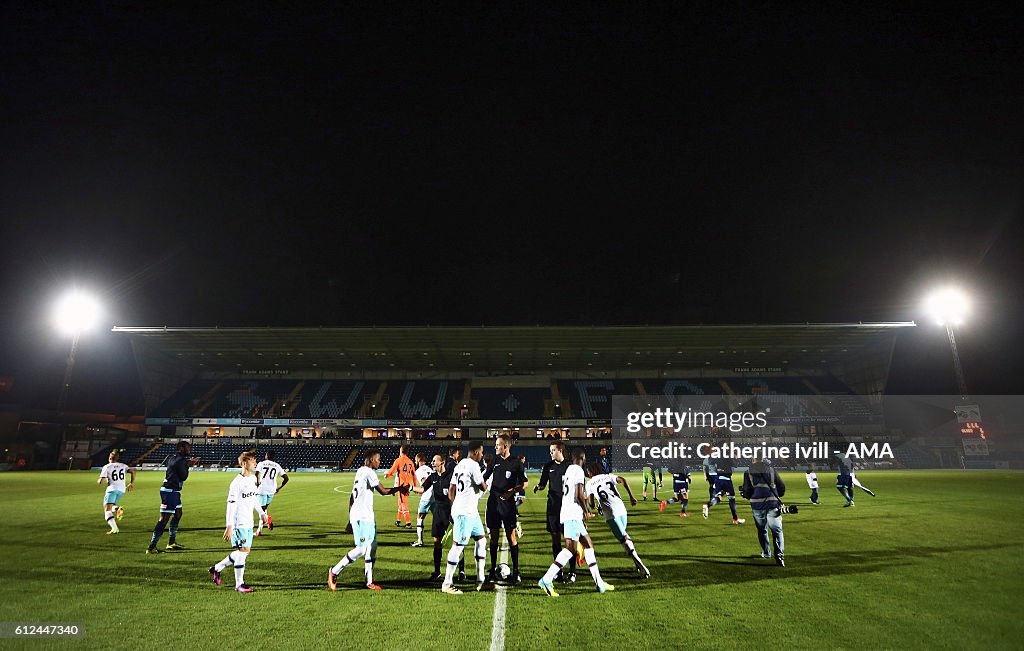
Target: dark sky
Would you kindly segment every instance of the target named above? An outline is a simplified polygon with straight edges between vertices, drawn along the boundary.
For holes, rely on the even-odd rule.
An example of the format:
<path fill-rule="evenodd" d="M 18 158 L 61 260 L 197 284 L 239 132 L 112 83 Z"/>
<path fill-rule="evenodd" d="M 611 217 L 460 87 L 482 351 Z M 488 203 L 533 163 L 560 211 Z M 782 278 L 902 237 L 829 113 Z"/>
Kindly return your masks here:
<path fill-rule="evenodd" d="M 263 3 L 220 3 L 202 13 L 154 4 L 105 2 L 74 7 L 6 2 L 0 9 L 0 162 L 0 372 L 33 387 L 62 369 L 66 343 L 50 336 L 43 318 L 54 293 L 71 282 L 94 288 L 110 306 L 106 325 L 605 324 L 918 320 L 921 294 L 933 283 L 955 279 L 976 294 L 976 312 L 962 338 L 968 380 L 978 393 L 1020 391 L 1024 198 L 1024 30 L 1011 5 L 914 3 L 903 8 L 844 3 L 685 3 L 614 6 L 518 4 L 515 10 L 367 3 L 276 11 Z M 954 392 L 948 349 L 939 331 L 924 326 L 900 339 L 891 389 Z M 133 377 L 126 342 L 107 333 L 83 342 L 83 373 L 100 402 Z"/>

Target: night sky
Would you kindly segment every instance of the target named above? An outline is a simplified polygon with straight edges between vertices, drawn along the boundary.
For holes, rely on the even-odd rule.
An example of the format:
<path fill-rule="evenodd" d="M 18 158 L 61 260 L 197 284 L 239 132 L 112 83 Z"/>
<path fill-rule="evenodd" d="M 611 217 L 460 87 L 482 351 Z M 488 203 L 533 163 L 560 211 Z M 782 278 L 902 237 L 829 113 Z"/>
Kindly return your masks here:
<path fill-rule="evenodd" d="M 277 11 L 262 3 L 222 3 L 199 12 L 154 4 L 109 2 L 74 7 L 6 2 L 0 9 L 0 236 L 0 374 L 15 377 L 18 400 L 53 403 L 68 346 L 44 322 L 58 290 L 75 283 L 99 291 L 109 308 L 103 325 L 360 325 L 675 324 L 918 320 L 922 325 L 898 341 L 889 391 L 955 393 L 948 345 L 920 311 L 921 296 L 934 283 L 956 280 L 975 295 L 975 312 L 960 338 L 968 382 L 975 393 L 1021 393 L 1024 242 L 1024 28 L 1010 5 L 916 3 L 902 8 L 843 3 L 630 3 L 630 7 L 517 3 L 514 10 L 376 2 Z M 138 410 L 142 404 L 126 339 L 102 332 L 83 340 L 76 400 L 82 408 Z"/>

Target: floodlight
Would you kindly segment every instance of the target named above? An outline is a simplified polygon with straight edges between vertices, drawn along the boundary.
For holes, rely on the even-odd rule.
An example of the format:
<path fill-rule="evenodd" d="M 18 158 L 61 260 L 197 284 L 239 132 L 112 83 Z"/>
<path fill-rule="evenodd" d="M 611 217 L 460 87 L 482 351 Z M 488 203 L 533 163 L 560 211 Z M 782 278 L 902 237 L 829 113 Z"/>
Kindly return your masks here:
<path fill-rule="evenodd" d="M 54 322 L 57 328 L 63 333 L 76 336 L 94 325 L 100 316 L 100 307 L 95 298 L 83 292 L 76 290 L 63 296 L 57 303 L 54 310 Z"/>
<path fill-rule="evenodd" d="M 940 325 L 946 325 L 961 326 L 970 308 L 970 304 L 967 295 L 960 289 L 953 287 L 946 287 L 935 290 L 925 298 L 925 308 L 928 314 Z"/>

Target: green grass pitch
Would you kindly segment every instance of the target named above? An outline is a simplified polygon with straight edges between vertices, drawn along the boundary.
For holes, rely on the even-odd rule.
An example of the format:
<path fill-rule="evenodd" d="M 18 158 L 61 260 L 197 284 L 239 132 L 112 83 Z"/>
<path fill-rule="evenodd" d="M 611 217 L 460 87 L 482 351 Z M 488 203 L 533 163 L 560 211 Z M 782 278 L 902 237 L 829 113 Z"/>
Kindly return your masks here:
<path fill-rule="evenodd" d="M 760 559 L 749 507 L 739 500 L 741 526 L 731 526 L 727 503 L 715 507 L 705 522 L 699 507 L 708 490 L 696 475 L 687 520 L 679 518 L 676 504 L 660 513 L 654 499 L 630 508 L 629 531 L 653 576 L 641 581 L 602 520 L 589 521 L 602 573 L 618 590 L 599 596 L 585 570 L 553 600 L 534 585 L 550 561 L 550 542 L 543 525 L 544 497 L 532 495 L 523 508 L 522 587 L 507 590 L 505 649 L 731 648 L 757 642 L 781 648 L 1020 648 L 1024 637 L 1024 473 L 993 471 L 865 472 L 860 479 L 879 494 L 874 498 L 858 492 L 855 508 L 847 508 L 823 472 L 822 506 L 810 506 L 803 475 L 787 474 L 787 503 L 800 505 L 801 513 L 785 517 L 787 568 Z M 337 593 L 326 590 L 326 570 L 354 545 L 344 531 L 351 474 L 296 474 L 271 507 L 276 530 L 255 540 L 245 579 L 257 589 L 250 595 L 233 593 L 230 569 L 221 588 L 212 585 L 206 569 L 229 551 L 222 539 L 226 491 L 233 474 L 193 472 L 182 493 L 185 513 L 179 540 L 188 550 L 151 556 L 144 554 L 157 513 L 160 472 L 140 473 L 136 491 L 125 496 L 121 534 L 107 537 L 100 504 L 103 491 L 93 472 L 40 472 L 0 474 L 0 549 L 4 578 L 0 585 L 0 622 L 78 623 L 86 628 L 85 638 L 60 640 L 0 640 L 1 648 L 233 648 L 267 639 L 286 647 L 488 649 L 491 643 L 495 592 L 446 596 L 424 581 L 432 570 L 430 546 L 411 548 L 414 531 L 394 528 L 396 498 L 376 496 L 379 548 L 374 580 L 385 588 L 379 593 L 364 590 L 361 563 L 344 570 Z M 637 476 L 626 475 L 639 499 Z"/>

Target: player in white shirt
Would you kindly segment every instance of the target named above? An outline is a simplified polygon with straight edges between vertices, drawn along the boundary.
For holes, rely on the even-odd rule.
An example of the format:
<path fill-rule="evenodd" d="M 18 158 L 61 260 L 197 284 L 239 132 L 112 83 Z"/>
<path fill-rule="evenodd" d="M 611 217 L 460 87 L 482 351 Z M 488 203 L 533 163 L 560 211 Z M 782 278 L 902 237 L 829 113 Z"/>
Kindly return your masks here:
<path fill-rule="evenodd" d="M 599 506 L 610 529 L 617 540 L 622 544 L 624 549 L 633 562 L 638 573 L 644 578 L 650 578 L 650 573 L 648 569 L 642 562 L 637 553 L 631 538 L 626 532 L 627 526 L 627 511 L 625 505 L 618 492 L 618 485 L 624 486 L 628 494 L 632 506 L 636 505 L 637 501 L 625 479 L 612 473 L 601 474 L 601 468 L 599 464 L 592 464 L 590 468 L 592 477 L 586 484 L 585 491 L 592 509 Z"/>
<path fill-rule="evenodd" d="M 119 452 L 113 450 L 108 457 L 109 463 L 103 467 L 96 483 L 100 484 L 106 481 L 107 487 L 104 495 L 103 506 L 104 519 L 110 528 L 106 535 L 118 534 L 120 530 L 115 520 L 120 520 L 123 516 L 124 509 L 117 505 L 124 493 L 133 490 L 134 483 L 136 476 L 136 470 L 124 464 L 119 462 Z M 131 479 L 126 485 L 126 476 L 129 472 Z"/>
<path fill-rule="evenodd" d="M 256 465 L 256 473 L 259 486 L 259 503 L 262 510 L 267 513 L 267 523 L 270 530 L 274 529 L 273 519 L 269 513 L 268 508 L 274 497 L 289 482 L 289 477 L 283 467 L 274 461 L 275 453 L 271 450 L 266 450 L 265 459 Z M 278 488 L 276 481 L 279 476 L 284 479 Z M 257 531 L 256 536 L 260 535 L 263 521 Z"/>
<path fill-rule="evenodd" d="M 417 535 L 417 540 L 411 546 L 420 548 L 423 544 L 423 537 L 424 523 L 426 514 L 430 512 L 434 502 L 433 495 L 433 487 L 421 492 L 417 513 L 417 523 L 416 527 Z M 417 466 L 415 473 L 416 481 L 418 486 L 422 486 L 424 481 L 432 474 L 433 470 L 427 462 L 426 457 L 423 453 L 416 453 L 415 458 Z"/>
<path fill-rule="evenodd" d="M 614 591 L 614 586 L 603 581 L 599 572 L 592 541 L 583 523 L 586 500 L 585 491 L 585 476 L 583 468 L 586 460 L 585 453 L 581 448 L 573 453 L 573 463 L 566 469 L 562 479 L 563 491 L 560 517 L 565 545 L 538 584 L 549 596 L 557 597 L 552 582 L 563 566 L 575 555 L 578 541 L 583 548 L 583 554 L 599 592 Z"/>
<path fill-rule="evenodd" d="M 810 502 L 815 505 L 820 504 L 818 497 L 818 487 L 819 489 L 818 479 L 815 470 L 814 465 L 810 464 L 805 476 L 808 486 L 811 489 Z"/>
<path fill-rule="evenodd" d="M 376 449 L 368 449 L 364 457 L 364 465 L 357 470 L 350 498 L 349 523 L 352 528 L 356 546 L 328 571 L 328 586 L 331 591 L 337 591 L 337 576 L 346 567 L 360 558 L 364 557 L 364 569 L 367 589 L 383 590 L 373 582 L 373 566 L 377 546 L 373 496 L 375 490 L 382 495 L 391 495 L 409 490 L 409 485 L 396 485 L 387 489 L 383 488 L 376 472 L 380 465 L 380 452 Z"/>
<path fill-rule="evenodd" d="M 474 550 L 477 572 L 477 590 L 481 591 L 492 586 L 485 581 L 486 532 L 479 513 L 479 500 L 487 488 L 479 463 L 483 456 L 483 441 L 470 443 L 467 457 L 459 462 L 454 469 L 449 489 L 449 499 L 451 503 L 451 514 L 453 518 L 453 545 L 447 557 L 447 568 L 441 591 L 448 594 L 462 594 L 462 591 L 454 587 L 453 580 L 456 569 L 470 538 L 475 541 Z"/>
<path fill-rule="evenodd" d="M 231 482 L 227 499 L 226 522 L 223 539 L 231 543 L 235 550 L 222 560 L 208 569 L 215 585 L 221 586 L 221 572 L 229 566 L 233 566 L 235 578 L 235 591 L 242 593 L 251 593 L 254 589 L 243 582 L 246 560 L 250 552 L 253 538 L 254 512 L 258 514 L 261 521 L 266 521 L 267 514 L 259 507 L 258 490 L 255 472 L 256 464 L 255 451 L 248 451 L 239 456 L 238 461 L 242 470 Z"/>

